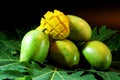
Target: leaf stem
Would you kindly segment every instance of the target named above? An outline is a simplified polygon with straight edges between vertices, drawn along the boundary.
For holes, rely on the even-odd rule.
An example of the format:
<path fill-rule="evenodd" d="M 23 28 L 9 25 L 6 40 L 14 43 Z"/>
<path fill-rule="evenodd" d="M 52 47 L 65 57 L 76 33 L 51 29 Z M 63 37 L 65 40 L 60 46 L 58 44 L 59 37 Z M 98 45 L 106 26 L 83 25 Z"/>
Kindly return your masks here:
<path fill-rule="evenodd" d="M 62 80 L 65 80 L 58 71 L 57 73 L 60 77 Z"/>
<path fill-rule="evenodd" d="M 55 68 L 54 72 L 51 78 L 51 80 L 53 80 L 55 73 L 57 72 L 57 68 Z"/>

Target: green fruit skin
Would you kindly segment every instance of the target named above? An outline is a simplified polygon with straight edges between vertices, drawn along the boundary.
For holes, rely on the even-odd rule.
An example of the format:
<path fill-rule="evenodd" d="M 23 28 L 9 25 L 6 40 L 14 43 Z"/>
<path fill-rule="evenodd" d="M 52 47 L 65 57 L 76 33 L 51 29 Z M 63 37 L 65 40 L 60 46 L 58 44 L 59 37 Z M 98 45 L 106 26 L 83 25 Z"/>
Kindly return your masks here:
<path fill-rule="evenodd" d="M 68 39 L 72 40 L 73 41 L 86 41 L 90 40 L 90 39 L 92 35 L 92 30 L 90 25 L 83 19 L 77 16 L 73 15 L 67 15 L 69 22 L 70 29 L 70 33 L 68 37 Z"/>
<path fill-rule="evenodd" d="M 112 55 L 109 48 L 108 49 L 107 44 L 106 46 L 103 42 L 99 41 L 91 41 L 87 43 L 84 47 L 82 51 L 83 55 L 84 55 L 86 60 L 91 64 L 91 66 L 101 70 L 106 70 L 110 67 L 112 60 Z"/>
<path fill-rule="evenodd" d="M 78 65 L 78 64 L 80 60 L 80 54 L 78 49 L 76 45 L 71 41 L 67 39 L 63 39 L 65 40 L 60 40 L 54 41 L 51 45 L 50 49 L 49 58 L 53 61 L 59 64 L 64 67 L 71 68 L 74 66 Z"/>
<path fill-rule="evenodd" d="M 28 32 L 27 32 L 23 38 L 21 44 L 20 60 L 20 62 L 24 61 L 29 62 L 30 60 L 34 60 L 39 62 L 43 62 L 46 58 L 48 54 L 50 44 L 48 36 L 43 32 L 39 30 L 40 31 L 36 30 L 32 30 Z"/>

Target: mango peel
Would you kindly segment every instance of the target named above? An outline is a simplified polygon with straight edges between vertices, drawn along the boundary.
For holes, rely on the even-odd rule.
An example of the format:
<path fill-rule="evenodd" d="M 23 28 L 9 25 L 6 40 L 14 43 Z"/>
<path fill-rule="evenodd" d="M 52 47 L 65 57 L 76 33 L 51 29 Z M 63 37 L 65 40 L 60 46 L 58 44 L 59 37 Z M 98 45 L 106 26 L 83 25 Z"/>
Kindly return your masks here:
<path fill-rule="evenodd" d="M 83 55 L 84 55 L 86 60 L 88 61 L 91 66 L 97 69 L 102 70 L 106 70 L 110 67 L 112 60 L 112 55 L 110 50 L 107 46 L 107 45 L 100 41 L 96 40 L 92 41 L 90 41 L 84 44 L 84 46 L 82 50 Z"/>
<path fill-rule="evenodd" d="M 88 24 L 89 23 L 80 17 L 75 15 L 65 15 L 67 16 L 69 21 L 70 33 L 68 37 L 69 40 L 70 38 L 70 40 L 79 42 L 80 41 L 89 41 L 92 36 L 92 31 L 91 26 Z"/>
<path fill-rule="evenodd" d="M 20 58 L 20 62 L 24 62 L 22 61 L 28 62 L 32 60 L 36 61 L 41 63 L 42 62 L 45 60 L 48 54 L 50 44 L 48 36 L 41 31 L 39 30 L 32 30 L 28 32 L 27 32 L 23 38 L 21 44 Z"/>
<path fill-rule="evenodd" d="M 70 68 L 74 67 L 78 65 L 80 60 L 80 53 L 76 45 L 71 41 L 67 39 L 62 39 L 64 40 L 56 40 L 51 43 L 49 56 L 50 60 L 54 62 L 59 64 L 60 65 L 64 67 Z"/>

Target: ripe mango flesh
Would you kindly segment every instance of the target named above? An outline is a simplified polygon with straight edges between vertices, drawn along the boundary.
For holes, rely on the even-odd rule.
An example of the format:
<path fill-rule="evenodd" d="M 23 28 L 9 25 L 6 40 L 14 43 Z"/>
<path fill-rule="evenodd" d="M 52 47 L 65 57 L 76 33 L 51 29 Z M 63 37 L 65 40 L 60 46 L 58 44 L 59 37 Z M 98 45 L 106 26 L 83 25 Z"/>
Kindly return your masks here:
<path fill-rule="evenodd" d="M 92 35 L 92 31 L 91 26 L 87 23 L 88 22 L 83 19 L 77 16 L 73 15 L 65 15 L 67 16 L 69 21 L 70 33 L 68 37 L 68 39 L 72 40 L 73 41 L 86 41 L 90 40 L 90 39 Z"/>
<path fill-rule="evenodd" d="M 69 23 L 68 19 L 64 13 L 60 11 L 55 9 L 54 12 L 48 11 L 48 12 L 44 14 L 44 18 L 41 18 L 40 24 L 41 25 L 36 28 L 36 29 L 40 30 L 38 29 L 44 30 L 44 34 L 45 33 L 50 37 L 54 39 L 65 39 L 67 36 L 68 38 L 68 36 L 70 32 L 69 27 Z"/>
<path fill-rule="evenodd" d="M 83 55 L 84 55 L 86 60 L 90 63 L 92 67 L 102 70 L 106 70 L 110 67 L 112 60 L 112 55 L 109 48 L 107 47 L 108 46 L 103 43 L 104 42 L 96 41 L 91 41 L 87 43 L 86 43 L 82 51 Z"/>
<path fill-rule="evenodd" d="M 43 62 L 46 58 L 48 54 L 49 46 L 50 44 L 48 36 L 41 31 L 39 30 L 32 30 L 28 32 L 27 32 L 23 38 L 21 44 L 20 58 L 20 62 L 24 61 L 28 62 L 32 60 L 38 61 L 39 62 Z"/>
<path fill-rule="evenodd" d="M 60 65 L 64 67 L 71 68 L 74 66 L 78 65 L 78 64 L 80 60 L 80 53 L 76 45 L 71 41 L 67 39 L 62 39 L 64 40 L 58 40 L 53 42 L 50 47 L 50 51 L 49 56 L 51 60 Z"/>

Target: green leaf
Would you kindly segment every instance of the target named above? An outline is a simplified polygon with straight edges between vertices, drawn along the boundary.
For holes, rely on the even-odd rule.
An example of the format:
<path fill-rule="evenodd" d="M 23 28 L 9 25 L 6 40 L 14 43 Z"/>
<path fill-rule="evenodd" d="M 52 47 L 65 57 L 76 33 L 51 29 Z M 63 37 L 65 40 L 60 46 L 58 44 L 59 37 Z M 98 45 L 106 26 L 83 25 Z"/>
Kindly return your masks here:
<path fill-rule="evenodd" d="M 33 78 L 31 79 L 36 80 L 88 80 L 88 79 L 92 80 L 96 80 L 94 76 L 94 75 L 89 74 L 83 75 L 81 75 L 85 72 L 83 71 L 74 71 L 64 70 L 56 68 L 46 67 L 47 68 L 43 68 L 40 70 L 36 70 L 38 69 L 31 70 L 32 75 L 33 73 Z"/>
<path fill-rule="evenodd" d="M 0 59 L 0 67 L 6 65 L 17 62 L 17 60 L 9 59 Z"/>
<path fill-rule="evenodd" d="M 46 80 L 51 78 L 53 71 L 54 73 L 53 69 L 52 69 L 48 67 L 44 68 L 41 69 L 35 68 L 29 69 L 30 76 L 31 75 L 33 78 L 33 80 L 41 79 L 42 80 Z"/>
<path fill-rule="evenodd" d="M 114 72 L 110 71 L 104 72 L 100 71 L 96 73 L 104 79 L 102 80 L 120 80 L 120 72 Z"/>
<path fill-rule="evenodd" d="M 31 76 L 27 75 L 24 76 L 16 79 L 14 80 L 32 80 Z"/>
<path fill-rule="evenodd" d="M 109 40 L 111 36 L 118 32 L 118 31 L 107 28 L 107 26 L 105 25 L 102 26 L 98 28 L 98 27 L 93 28 L 92 32 L 92 36 L 91 40 L 96 40 L 103 41 L 109 38 Z"/>
<path fill-rule="evenodd" d="M 12 70 L 7 70 L 3 71 L 0 71 L 0 80 L 7 79 L 7 80 L 12 79 L 10 80 L 14 79 L 24 76 L 23 74 L 18 71 Z"/>
<path fill-rule="evenodd" d="M 115 35 L 110 39 L 105 42 L 108 46 L 111 51 L 111 52 L 116 51 L 118 51 L 120 48 L 120 34 L 117 34 Z"/>
<path fill-rule="evenodd" d="M 22 39 L 24 36 L 26 32 L 25 31 L 23 32 L 22 30 L 16 29 L 15 30 L 18 35 L 19 40 L 23 40 Z"/>
<path fill-rule="evenodd" d="M 0 40 L 7 40 L 7 38 L 3 32 L 0 32 Z"/>
<path fill-rule="evenodd" d="M 11 40 L 18 40 L 19 39 L 17 33 L 16 32 L 4 31 L 0 31 L 0 40 L 8 41 Z"/>
<path fill-rule="evenodd" d="M 30 75 L 28 73 L 28 69 L 30 69 L 31 65 L 28 63 L 24 62 L 20 62 L 12 60 L 10 61 L 11 60 L 7 60 L 3 59 L 5 60 L 0 60 L 0 64 L 1 62 L 0 67 L 0 79 L 6 79 L 4 78 L 11 79 L 16 79 L 17 77 L 17 80 L 24 79 L 25 78 L 29 78 L 24 76 L 27 75 L 25 74 Z M 7 72 L 8 72 L 8 73 L 7 74 Z"/>
<path fill-rule="evenodd" d="M 1 61 L 0 59 L 0 63 L 5 63 L 0 65 L 0 70 L 3 71 L 10 70 L 14 70 L 18 71 L 22 73 L 25 73 L 28 68 L 29 70 L 29 66 L 31 66 L 27 63 L 21 63 L 17 61 L 11 60 L 12 61 L 8 60 L 3 60 Z"/>
<path fill-rule="evenodd" d="M 8 41 L 0 40 L 0 59 L 17 59 L 18 60 L 19 59 L 20 45 L 21 42 L 20 41 L 16 41 L 12 40 Z"/>

